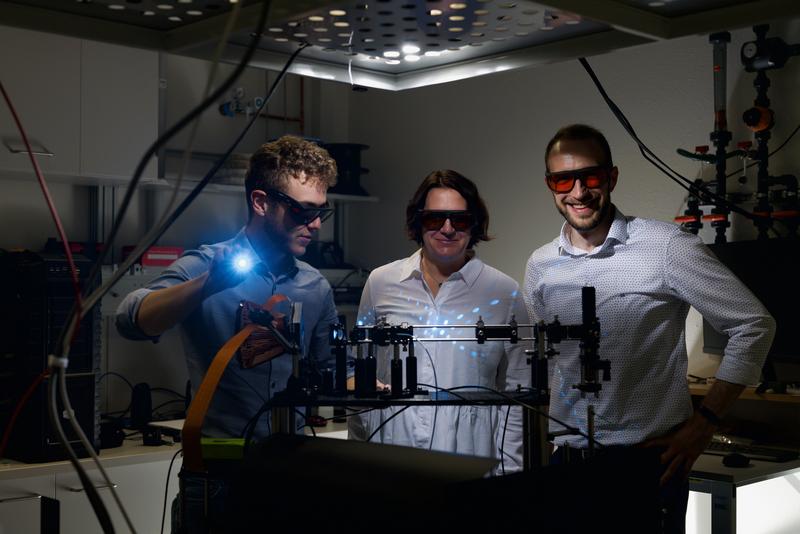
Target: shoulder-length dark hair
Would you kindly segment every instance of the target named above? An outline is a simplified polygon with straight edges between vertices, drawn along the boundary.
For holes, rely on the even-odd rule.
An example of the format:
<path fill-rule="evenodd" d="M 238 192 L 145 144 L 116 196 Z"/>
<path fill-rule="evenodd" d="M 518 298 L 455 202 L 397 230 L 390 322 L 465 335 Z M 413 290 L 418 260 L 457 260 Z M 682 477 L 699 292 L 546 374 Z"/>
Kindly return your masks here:
<path fill-rule="evenodd" d="M 488 235 L 489 215 L 486 206 L 479 194 L 476 186 L 473 182 L 456 171 L 450 170 L 437 170 L 428 175 L 420 185 L 408 204 L 406 211 L 406 228 L 409 239 L 421 244 L 423 231 L 417 213 L 424 208 L 429 190 L 436 188 L 447 188 L 452 189 L 459 193 L 467 202 L 467 209 L 476 217 L 476 224 L 473 228 L 468 248 L 471 248 L 480 241 L 487 241 L 492 238 Z"/>

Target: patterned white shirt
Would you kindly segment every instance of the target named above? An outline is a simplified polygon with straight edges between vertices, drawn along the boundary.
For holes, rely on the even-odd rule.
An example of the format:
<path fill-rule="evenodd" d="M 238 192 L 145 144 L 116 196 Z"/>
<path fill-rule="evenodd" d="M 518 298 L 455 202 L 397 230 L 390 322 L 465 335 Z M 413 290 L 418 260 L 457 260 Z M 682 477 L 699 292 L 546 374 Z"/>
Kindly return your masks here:
<path fill-rule="evenodd" d="M 757 381 L 774 335 L 775 322 L 761 303 L 727 268 L 718 261 L 698 237 L 671 223 L 625 216 L 616 207 L 614 219 L 605 242 L 588 253 L 571 245 L 565 223 L 558 238 L 535 251 L 528 260 L 524 286 L 524 298 L 532 319 L 551 322 L 557 314 L 562 324 L 581 324 L 581 287 L 595 286 L 597 315 L 601 327 L 600 358 L 611 360 L 611 382 L 603 382 L 598 398 L 588 394 L 584 399 L 572 386 L 580 382 L 579 341 L 562 341 L 551 371 L 551 415 L 586 432 L 587 403 L 593 404 L 596 411 L 596 440 L 607 445 L 632 445 L 667 432 L 693 414 L 687 379 L 687 355 L 685 337 L 685 322 L 689 307 L 693 306 L 720 332 L 726 333 L 730 338 L 716 378 L 738 384 L 751 384 Z M 557 438 L 556 443 L 586 448 L 587 438 L 572 435 Z M 563 430 L 563 426 L 550 422 L 551 431 Z"/>
<path fill-rule="evenodd" d="M 363 325 L 374 325 L 377 318 L 384 317 L 390 323 L 442 325 L 475 324 L 481 316 L 486 324 L 507 324 L 513 314 L 519 323 L 528 323 L 527 313 L 516 281 L 474 257 L 444 282 L 434 298 L 423 279 L 420 264 L 421 255 L 418 251 L 411 256 L 377 268 L 370 275 L 363 291 L 359 309 L 359 322 Z M 470 406 L 410 407 L 382 427 L 371 441 L 473 455 L 498 458 L 505 424 L 505 408 Z M 477 385 L 505 391 L 515 389 L 517 385 L 529 386 L 530 370 L 523 351 L 531 345 L 524 343 L 491 342 L 432 341 L 415 343 L 419 382 L 446 388 Z M 516 471 L 522 467 L 522 432 L 521 409 L 511 409 L 503 447 L 505 472 Z M 388 408 L 349 418 L 350 439 L 365 439 L 400 408 Z M 414 330 L 415 337 L 444 339 L 474 337 L 474 329 L 431 329 Z M 390 384 L 391 347 L 377 347 L 377 379 Z"/>

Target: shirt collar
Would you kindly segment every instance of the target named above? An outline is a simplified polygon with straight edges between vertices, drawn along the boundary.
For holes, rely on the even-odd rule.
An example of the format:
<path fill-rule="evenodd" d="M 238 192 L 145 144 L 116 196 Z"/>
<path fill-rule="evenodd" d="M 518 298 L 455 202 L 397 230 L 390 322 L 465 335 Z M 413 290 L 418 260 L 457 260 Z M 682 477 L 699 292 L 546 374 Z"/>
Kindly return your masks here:
<path fill-rule="evenodd" d="M 290 254 L 282 264 L 274 268 L 276 272 L 271 272 L 267 264 L 260 260 L 258 255 L 246 234 L 246 227 L 243 227 L 237 234 L 232 241 L 233 246 L 240 248 L 243 251 L 248 253 L 254 258 L 258 259 L 258 263 L 254 266 L 254 272 L 263 275 L 269 275 L 275 278 L 279 278 L 284 276 L 288 278 L 294 278 L 299 271 L 299 267 L 297 259 Z"/>
<path fill-rule="evenodd" d="M 462 279 L 468 286 L 472 287 L 481 271 L 483 267 L 483 263 L 477 258 L 473 250 L 471 250 L 471 257 L 461 269 L 450 276 Z M 400 271 L 400 281 L 405 281 L 411 278 L 421 278 L 422 274 L 421 265 L 422 249 L 418 249 L 417 251 L 405 260 Z"/>
<path fill-rule="evenodd" d="M 558 242 L 559 255 L 565 253 L 572 255 L 592 255 L 604 250 L 616 243 L 625 244 L 629 236 L 627 219 L 621 211 L 616 206 L 612 204 L 612 208 L 614 211 L 613 221 L 605 240 L 601 246 L 597 247 L 589 254 L 584 251 L 573 246 L 570 241 L 568 233 L 568 222 L 563 222 Z"/>

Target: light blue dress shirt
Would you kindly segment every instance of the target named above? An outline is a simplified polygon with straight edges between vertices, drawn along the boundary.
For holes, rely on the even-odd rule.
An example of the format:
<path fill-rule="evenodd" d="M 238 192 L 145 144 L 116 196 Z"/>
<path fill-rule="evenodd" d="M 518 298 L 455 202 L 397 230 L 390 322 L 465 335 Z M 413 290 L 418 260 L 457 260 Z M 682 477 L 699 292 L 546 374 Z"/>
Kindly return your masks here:
<path fill-rule="evenodd" d="M 262 305 L 274 294 L 282 294 L 295 302 L 302 302 L 302 320 L 304 327 L 304 354 L 317 359 L 323 364 L 331 358 L 329 342 L 329 325 L 336 322 L 337 317 L 330 285 L 315 268 L 293 258 L 295 267 L 276 277 L 266 269 L 263 263 L 257 264 L 241 283 L 207 298 L 179 325 L 192 387 L 196 390 L 212 360 L 223 344 L 241 329 L 238 319 L 239 302 L 246 300 Z M 222 379 L 209 409 L 203 429 L 203 434 L 214 437 L 239 437 L 248 421 L 274 392 L 283 390 L 292 371 L 292 363 L 289 354 L 284 354 L 265 364 L 249 369 L 242 368 L 237 357 L 231 362 Z M 157 337 L 148 337 L 137 326 L 135 320 L 142 301 L 149 292 L 186 282 L 207 272 L 215 253 L 223 247 L 232 247 L 257 257 L 243 229 L 230 240 L 188 251 L 148 285 L 129 294 L 117 309 L 116 323 L 119 331 L 126 338 L 157 341 Z M 268 434 L 268 412 L 261 419 L 255 435 L 261 437 Z"/>
<path fill-rule="evenodd" d="M 731 337 L 716 378 L 738 384 L 756 383 L 774 335 L 775 322 L 761 303 L 727 268 L 718 261 L 698 237 L 673 224 L 652 220 L 624 216 L 616 207 L 613 223 L 603 244 L 588 253 L 571 245 L 565 222 L 559 237 L 534 252 L 528 261 L 524 286 L 524 298 L 532 319 L 550 322 L 557 314 L 562 324 L 581 324 L 581 287 L 596 287 L 597 316 L 601 325 L 600 357 L 611 361 L 611 382 L 603 382 L 599 398 L 588 395 L 584 398 L 572 386 L 581 380 L 578 341 L 564 341 L 552 367 L 550 412 L 553 416 L 587 432 L 587 404 L 594 404 L 596 412 L 596 439 L 604 444 L 631 445 L 665 433 L 692 415 L 692 408 L 687 379 L 687 354 L 685 336 L 685 320 L 691 304 L 719 331 Z M 577 436 L 559 437 L 555 443 L 586 447 L 587 439 Z M 561 426 L 551 422 L 551 430 L 563 430 Z"/>
<path fill-rule="evenodd" d="M 420 264 L 421 255 L 418 251 L 411 256 L 377 268 L 370 275 L 361 298 L 358 317 L 361 325 L 374 325 L 376 318 L 385 317 L 389 323 L 427 324 L 434 325 L 475 324 L 481 316 L 486 324 L 507 324 L 514 314 L 518 323 L 528 323 L 527 314 L 516 281 L 474 257 L 443 283 L 435 298 L 423 280 Z M 439 338 L 445 341 L 417 342 L 415 346 L 419 382 L 445 388 L 476 385 L 505 391 L 515 389 L 518 384 L 527 387 L 530 382 L 530 370 L 523 350 L 531 345 L 524 343 L 487 342 L 481 345 L 475 342 L 447 341 L 448 338 L 475 337 L 474 327 L 467 329 L 415 329 L 414 337 Z M 382 427 L 371 441 L 456 453 L 498 458 L 505 424 L 506 408 L 471 406 L 410 407 Z M 504 442 L 504 464 L 506 472 L 520 470 L 522 465 L 522 428 L 521 409 L 513 408 L 510 415 Z M 350 438 L 364 440 L 401 408 L 389 408 L 350 418 Z M 390 384 L 391 347 L 377 347 L 377 379 Z"/>

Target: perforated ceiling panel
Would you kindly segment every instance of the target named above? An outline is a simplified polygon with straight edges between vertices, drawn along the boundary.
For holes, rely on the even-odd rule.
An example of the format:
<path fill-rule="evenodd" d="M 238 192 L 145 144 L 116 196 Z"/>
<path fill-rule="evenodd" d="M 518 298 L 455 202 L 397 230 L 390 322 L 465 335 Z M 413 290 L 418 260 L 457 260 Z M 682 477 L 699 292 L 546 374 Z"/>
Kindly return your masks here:
<path fill-rule="evenodd" d="M 367 86 L 398 90 L 588 55 L 662 39 L 733 29 L 774 19 L 800 16 L 800 0 L 546 0 L 542 1 L 470 0 L 459 2 L 445 0 L 272 0 L 269 23 L 252 64 L 269 69 L 279 69 L 300 43 L 310 43 L 291 69 L 295 73 Z M 0 24 L 21 26 L 205 58 L 210 57 L 231 9 L 232 0 L 0 0 Z M 253 25 L 262 4 L 261 0 L 237 0 L 243 7 L 223 60 L 236 62 L 252 37 Z"/>

